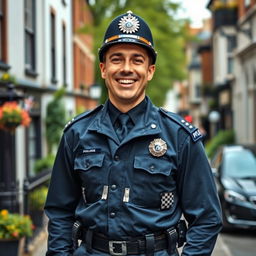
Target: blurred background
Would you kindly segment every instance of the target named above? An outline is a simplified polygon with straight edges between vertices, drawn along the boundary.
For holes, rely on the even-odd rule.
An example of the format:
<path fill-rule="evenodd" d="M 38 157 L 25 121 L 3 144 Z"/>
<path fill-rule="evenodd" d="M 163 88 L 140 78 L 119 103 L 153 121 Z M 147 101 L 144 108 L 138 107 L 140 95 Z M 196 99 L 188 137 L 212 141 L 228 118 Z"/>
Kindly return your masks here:
<path fill-rule="evenodd" d="M 0 241 L 0 249 L 2 240 L 16 235 L 19 241 L 18 250 L 15 255 L 44 255 L 46 243 L 46 219 L 43 209 L 55 154 L 64 126 L 75 116 L 105 102 L 107 96 L 105 86 L 99 75 L 97 52 L 102 43 L 103 35 L 108 23 L 116 16 L 129 10 L 143 17 L 150 25 L 158 54 L 156 75 L 148 87 L 147 93 L 155 104 L 177 113 L 199 128 L 204 137 L 203 142 L 212 167 L 222 205 L 226 225 L 217 243 L 214 256 L 255 256 L 256 198 L 256 160 L 255 155 L 256 133 L 256 0 L 139 0 L 0 0 Z M 33 223 L 31 232 L 27 231 L 18 237 L 19 227 L 11 227 L 8 234 L 2 233 L 4 219 L 14 213 L 21 216 L 29 215 Z M 228 159 L 240 158 L 245 160 L 234 165 L 236 169 L 227 163 Z M 228 144 L 234 144 L 235 148 L 224 148 Z M 7 248 L 6 240 L 3 249 Z"/>

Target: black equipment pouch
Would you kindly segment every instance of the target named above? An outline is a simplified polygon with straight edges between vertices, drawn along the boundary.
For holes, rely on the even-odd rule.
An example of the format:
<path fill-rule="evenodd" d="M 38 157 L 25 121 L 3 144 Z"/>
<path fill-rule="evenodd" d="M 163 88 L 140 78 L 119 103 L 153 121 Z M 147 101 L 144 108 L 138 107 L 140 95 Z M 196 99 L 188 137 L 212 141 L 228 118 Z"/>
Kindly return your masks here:
<path fill-rule="evenodd" d="M 180 220 L 177 225 L 178 238 L 177 243 L 178 247 L 184 246 L 183 245 L 186 241 L 187 226 L 185 220 Z"/>
<path fill-rule="evenodd" d="M 81 239 L 82 235 L 82 224 L 81 222 L 77 220 L 77 221 L 74 222 L 72 229 L 72 234 L 73 248 L 75 251 L 78 247 L 78 240 Z"/>
<path fill-rule="evenodd" d="M 167 238 L 168 245 L 166 246 L 168 246 L 167 250 L 170 255 L 173 255 L 175 253 L 176 249 L 176 244 L 178 240 L 178 235 L 176 229 L 171 227 L 172 228 L 170 228 L 165 231 Z"/>

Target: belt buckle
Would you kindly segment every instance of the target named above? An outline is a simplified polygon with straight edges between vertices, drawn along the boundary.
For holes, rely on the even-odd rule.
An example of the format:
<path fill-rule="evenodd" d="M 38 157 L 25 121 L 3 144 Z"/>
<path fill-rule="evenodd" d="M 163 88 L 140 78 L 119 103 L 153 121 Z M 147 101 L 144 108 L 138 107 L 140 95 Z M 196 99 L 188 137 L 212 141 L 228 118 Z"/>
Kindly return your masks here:
<path fill-rule="evenodd" d="M 118 256 L 127 255 L 127 246 L 126 241 L 109 241 L 109 251 L 111 255 Z"/>

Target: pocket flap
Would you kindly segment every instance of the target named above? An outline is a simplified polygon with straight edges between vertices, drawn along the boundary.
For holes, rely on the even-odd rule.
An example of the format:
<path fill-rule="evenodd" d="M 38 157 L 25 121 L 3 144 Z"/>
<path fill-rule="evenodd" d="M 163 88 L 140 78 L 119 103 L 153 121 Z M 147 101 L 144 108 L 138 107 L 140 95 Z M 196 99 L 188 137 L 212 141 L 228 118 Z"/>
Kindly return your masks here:
<path fill-rule="evenodd" d="M 101 153 L 103 154 L 98 154 L 82 155 L 84 154 L 77 156 L 79 157 L 75 158 L 74 169 L 77 170 L 85 170 L 85 171 L 93 167 L 102 167 L 105 154 Z"/>
<path fill-rule="evenodd" d="M 134 162 L 134 168 L 144 170 L 152 174 L 161 174 L 167 176 L 169 176 L 171 172 L 173 165 L 171 162 L 166 159 L 160 158 L 154 158 L 147 156 L 136 156 Z"/>

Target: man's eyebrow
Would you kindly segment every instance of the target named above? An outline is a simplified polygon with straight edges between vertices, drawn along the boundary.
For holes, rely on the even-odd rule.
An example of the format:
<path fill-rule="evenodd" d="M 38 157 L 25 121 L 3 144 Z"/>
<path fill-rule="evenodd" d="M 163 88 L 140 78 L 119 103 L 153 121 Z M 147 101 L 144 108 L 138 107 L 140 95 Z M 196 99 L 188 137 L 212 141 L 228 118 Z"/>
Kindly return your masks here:
<path fill-rule="evenodd" d="M 146 57 L 142 54 L 136 53 L 132 56 L 136 57 L 140 57 L 144 58 Z"/>
<path fill-rule="evenodd" d="M 121 57 L 119 56 L 124 56 L 122 55 L 124 54 L 120 53 L 116 52 L 118 53 L 114 53 L 109 56 L 109 58 L 115 57 L 116 56 Z M 146 57 L 142 54 L 138 53 L 134 53 L 133 56 L 134 57 L 140 57 L 144 58 Z"/>
<path fill-rule="evenodd" d="M 109 58 L 111 58 L 117 56 L 122 56 L 122 54 L 120 53 L 114 53 L 110 55 Z"/>

